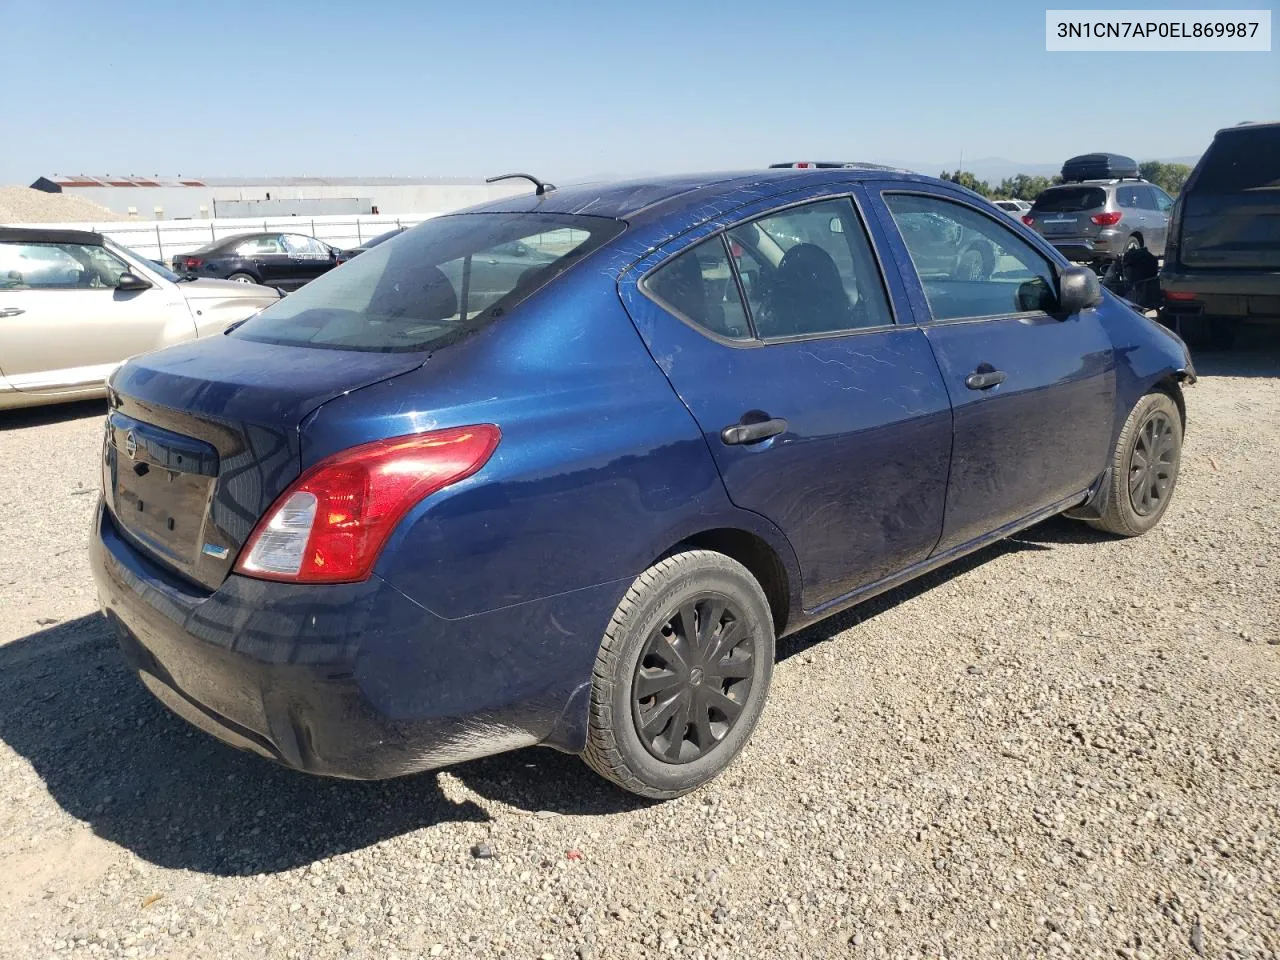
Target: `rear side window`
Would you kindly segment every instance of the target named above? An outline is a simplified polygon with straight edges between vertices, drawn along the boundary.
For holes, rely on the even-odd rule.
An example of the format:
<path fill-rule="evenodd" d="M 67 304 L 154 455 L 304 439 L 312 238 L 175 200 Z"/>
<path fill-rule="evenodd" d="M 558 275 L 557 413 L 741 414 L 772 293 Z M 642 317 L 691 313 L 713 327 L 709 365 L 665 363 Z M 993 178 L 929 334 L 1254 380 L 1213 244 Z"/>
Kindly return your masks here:
<path fill-rule="evenodd" d="M 233 331 L 231 335 L 264 342 L 355 351 L 412 352 L 438 348 L 495 319 L 547 281 L 555 277 L 625 229 L 622 222 L 604 217 L 546 214 L 460 214 L 437 217 L 380 244 L 270 306 Z"/>
<path fill-rule="evenodd" d="M 1118 187 L 1116 192 L 1117 202 L 1121 208 L 1129 209 L 1145 208 L 1152 205 L 1144 202 L 1145 187 L 1137 185 L 1128 185 Z"/>
<path fill-rule="evenodd" d="M 644 280 L 645 289 L 666 307 L 691 322 L 719 336 L 735 339 L 750 339 L 751 333 L 723 237 L 717 235 L 696 245 L 664 264 Z"/>
<path fill-rule="evenodd" d="M 1064 213 L 1081 212 L 1105 206 L 1106 202 L 1105 190 L 1097 187 L 1065 186 L 1047 190 L 1041 193 L 1034 202 L 1033 211 L 1049 213 Z"/>
<path fill-rule="evenodd" d="M 1216 137 L 1200 165 L 1192 189 L 1196 193 L 1229 193 L 1280 187 L 1280 125 L 1261 128 L 1236 130 Z"/>

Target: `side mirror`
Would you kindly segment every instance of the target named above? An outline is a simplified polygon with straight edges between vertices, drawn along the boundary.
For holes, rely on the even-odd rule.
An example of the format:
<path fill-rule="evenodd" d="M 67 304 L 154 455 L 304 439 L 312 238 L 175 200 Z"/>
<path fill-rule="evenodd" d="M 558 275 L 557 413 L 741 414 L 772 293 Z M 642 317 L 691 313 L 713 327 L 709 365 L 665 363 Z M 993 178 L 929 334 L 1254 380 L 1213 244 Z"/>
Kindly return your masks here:
<path fill-rule="evenodd" d="M 1059 278 L 1058 302 L 1060 312 L 1065 315 L 1074 314 L 1082 310 L 1096 306 L 1102 302 L 1101 286 L 1095 272 L 1089 267 L 1074 266 L 1061 270 Z"/>
<path fill-rule="evenodd" d="M 145 279 L 129 272 L 125 272 L 120 275 L 116 283 L 116 289 L 123 291 L 139 291 L 151 288 L 152 284 Z"/>

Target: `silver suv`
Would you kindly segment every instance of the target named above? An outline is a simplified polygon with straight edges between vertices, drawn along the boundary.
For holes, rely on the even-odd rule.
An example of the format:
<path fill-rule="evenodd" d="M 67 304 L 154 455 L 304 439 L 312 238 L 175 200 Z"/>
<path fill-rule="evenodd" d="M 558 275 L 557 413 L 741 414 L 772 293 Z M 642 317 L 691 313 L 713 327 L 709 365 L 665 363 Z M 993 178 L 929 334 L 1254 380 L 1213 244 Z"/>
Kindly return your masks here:
<path fill-rule="evenodd" d="M 1030 212 L 1022 217 L 1023 222 L 1041 234 L 1072 261 L 1089 263 L 1115 260 L 1131 249 L 1144 246 L 1156 257 L 1163 257 L 1168 233 L 1169 213 L 1174 201 L 1160 188 L 1144 180 L 1095 180 L 1067 183 L 1049 188 L 1037 197 Z"/>

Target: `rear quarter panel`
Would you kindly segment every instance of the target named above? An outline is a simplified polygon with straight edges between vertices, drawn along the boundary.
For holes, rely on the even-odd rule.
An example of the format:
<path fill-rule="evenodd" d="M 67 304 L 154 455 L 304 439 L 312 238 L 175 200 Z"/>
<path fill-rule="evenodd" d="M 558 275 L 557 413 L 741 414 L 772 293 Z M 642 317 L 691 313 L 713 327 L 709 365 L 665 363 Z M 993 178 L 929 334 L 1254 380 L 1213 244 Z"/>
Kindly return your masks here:
<path fill-rule="evenodd" d="M 672 546 L 697 533 L 725 527 L 750 531 L 774 547 L 798 590 L 799 578 L 794 556 L 783 535 L 759 516 L 736 508 L 729 501 L 699 429 L 645 349 L 616 294 L 617 263 L 592 268 L 590 260 L 474 336 L 435 355 L 420 369 L 325 404 L 303 428 L 303 468 L 337 450 L 377 438 L 481 422 L 498 424 L 504 434 L 495 455 L 478 474 L 427 499 L 404 519 L 384 550 L 375 572 L 438 617 L 456 619 L 608 583 L 619 586 L 597 626 L 602 631 L 624 586 Z"/>

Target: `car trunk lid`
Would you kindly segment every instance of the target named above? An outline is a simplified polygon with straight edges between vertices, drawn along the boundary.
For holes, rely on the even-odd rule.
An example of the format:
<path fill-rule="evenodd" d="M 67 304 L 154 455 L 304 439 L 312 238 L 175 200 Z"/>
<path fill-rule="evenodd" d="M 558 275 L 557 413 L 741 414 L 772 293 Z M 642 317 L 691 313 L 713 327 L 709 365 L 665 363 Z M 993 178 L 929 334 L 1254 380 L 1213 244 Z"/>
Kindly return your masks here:
<path fill-rule="evenodd" d="M 301 471 L 301 423 L 329 399 L 418 368 L 426 353 L 371 353 L 266 344 L 234 337 L 216 337 L 132 359 L 112 378 L 103 461 L 103 493 L 115 524 L 134 545 L 165 566 L 207 588 L 216 588 L 225 578 L 257 520 Z"/>
<path fill-rule="evenodd" d="M 1194 193 L 1184 198 L 1179 220 L 1180 226 L 1179 261 L 1186 266 L 1199 269 L 1280 270 L 1280 188 L 1265 188 L 1237 194 Z"/>
<path fill-rule="evenodd" d="M 1106 205 L 1106 192 L 1099 187 L 1069 185 L 1049 189 L 1040 194 L 1030 212 L 1042 234 L 1047 237 L 1065 236 L 1078 237 L 1098 234 L 1100 227 L 1090 219 L 1092 215 L 1102 211 Z"/>

